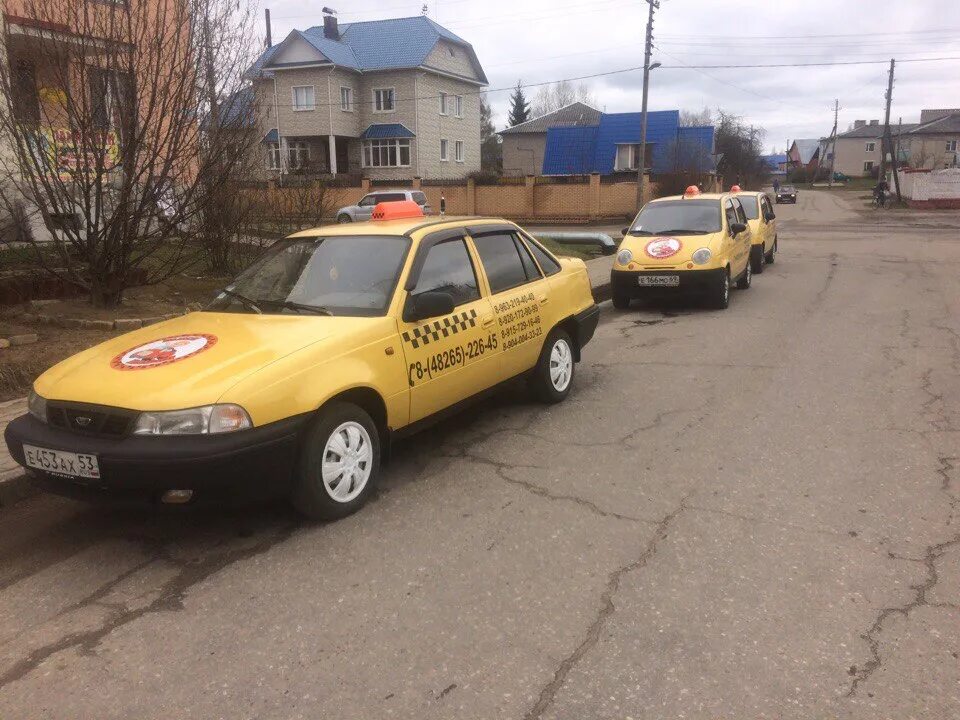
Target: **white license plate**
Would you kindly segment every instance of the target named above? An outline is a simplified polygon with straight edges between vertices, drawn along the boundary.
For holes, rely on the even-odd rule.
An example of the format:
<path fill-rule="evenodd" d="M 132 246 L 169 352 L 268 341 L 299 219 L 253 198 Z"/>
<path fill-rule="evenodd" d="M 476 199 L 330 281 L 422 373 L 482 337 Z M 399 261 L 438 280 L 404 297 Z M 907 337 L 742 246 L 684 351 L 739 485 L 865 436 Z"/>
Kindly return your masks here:
<path fill-rule="evenodd" d="M 638 277 L 638 284 L 641 286 L 679 286 L 679 275 L 666 275 L 646 276 L 642 275 Z"/>
<path fill-rule="evenodd" d="M 54 474 L 71 477 L 76 477 L 96 479 L 100 478 L 98 460 L 95 455 L 74 453 L 37 447 L 24 444 L 23 448 L 26 464 L 30 467 Z"/>

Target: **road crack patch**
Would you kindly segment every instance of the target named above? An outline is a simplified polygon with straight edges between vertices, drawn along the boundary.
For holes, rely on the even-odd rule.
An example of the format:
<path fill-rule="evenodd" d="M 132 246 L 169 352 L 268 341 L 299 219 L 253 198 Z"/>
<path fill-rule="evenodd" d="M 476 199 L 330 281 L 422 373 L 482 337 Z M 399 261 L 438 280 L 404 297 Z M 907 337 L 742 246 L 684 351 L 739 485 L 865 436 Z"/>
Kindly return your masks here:
<path fill-rule="evenodd" d="M 689 496 L 685 496 L 676 508 L 657 522 L 652 536 L 639 556 L 634 560 L 613 570 L 609 575 L 605 588 L 601 596 L 599 609 L 594 619 L 588 627 L 584 638 L 574 651 L 560 662 L 550 682 L 543 687 L 537 701 L 524 716 L 524 720 L 538 720 L 552 704 L 557 694 L 564 684 L 570 672 L 599 641 L 604 626 L 616 610 L 613 600 L 620 588 L 621 581 L 624 576 L 644 567 L 656 553 L 659 543 L 667 537 L 674 522 L 686 509 L 686 502 Z"/>

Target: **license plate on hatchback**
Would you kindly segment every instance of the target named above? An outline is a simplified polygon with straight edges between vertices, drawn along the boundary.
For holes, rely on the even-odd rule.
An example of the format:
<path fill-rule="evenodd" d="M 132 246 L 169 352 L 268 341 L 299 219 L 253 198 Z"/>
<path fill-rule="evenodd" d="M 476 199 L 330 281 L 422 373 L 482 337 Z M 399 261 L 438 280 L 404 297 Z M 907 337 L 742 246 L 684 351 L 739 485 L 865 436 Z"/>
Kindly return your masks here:
<path fill-rule="evenodd" d="M 68 452 L 43 448 L 24 444 L 23 449 L 27 466 L 50 473 L 63 476 L 96 479 L 100 478 L 98 460 L 95 455 Z"/>
<path fill-rule="evenodd" d="M 646 276 L 642 275 L 638 277 L 638 284 L 641 286 L 679 286 L 679 275 L 658 275 Z"/>

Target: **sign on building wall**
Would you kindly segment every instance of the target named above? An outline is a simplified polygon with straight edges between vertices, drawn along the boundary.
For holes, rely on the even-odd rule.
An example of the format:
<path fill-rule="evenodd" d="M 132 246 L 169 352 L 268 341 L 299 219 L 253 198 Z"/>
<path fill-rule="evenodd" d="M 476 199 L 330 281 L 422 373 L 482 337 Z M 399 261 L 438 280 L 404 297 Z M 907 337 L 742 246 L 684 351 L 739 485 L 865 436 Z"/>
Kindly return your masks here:
<path fill-rule="evenodd" d="M 104 131 L 96 133 L 88 133 L 85 140 L 81 134 L 65 128 L 43 128 L 38 135 L 36 152 L 39 166 L 57 176 L 61 182 L 72 182 L 79 172 L 97 173 L 98 167 L 107 172 L 117 166 L 119 155 L 119 146 L 116 131 Z"/>

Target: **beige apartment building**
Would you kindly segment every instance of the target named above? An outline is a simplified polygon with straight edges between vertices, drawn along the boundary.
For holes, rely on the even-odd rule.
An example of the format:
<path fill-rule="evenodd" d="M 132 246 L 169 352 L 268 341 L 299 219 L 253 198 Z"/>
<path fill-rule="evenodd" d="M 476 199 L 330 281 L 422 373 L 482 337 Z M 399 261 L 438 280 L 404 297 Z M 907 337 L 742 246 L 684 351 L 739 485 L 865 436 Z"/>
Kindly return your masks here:
<path fill-rule="evenodd" d="M 250 71 L 256 103 L 255 118 L 262 139 L 262 174 L 268 178 L 293 173 L 328 175 L 350 173 L 374 179 L 408 180 L 413 178 L 458 179 L 480 169 L 480 90 L 488 81 L 471 45 L 425 16 L 338 25 L 333 14 L 324 15 L 324 25 L 291 32 L 281 43 L 266 50 Z"/>

